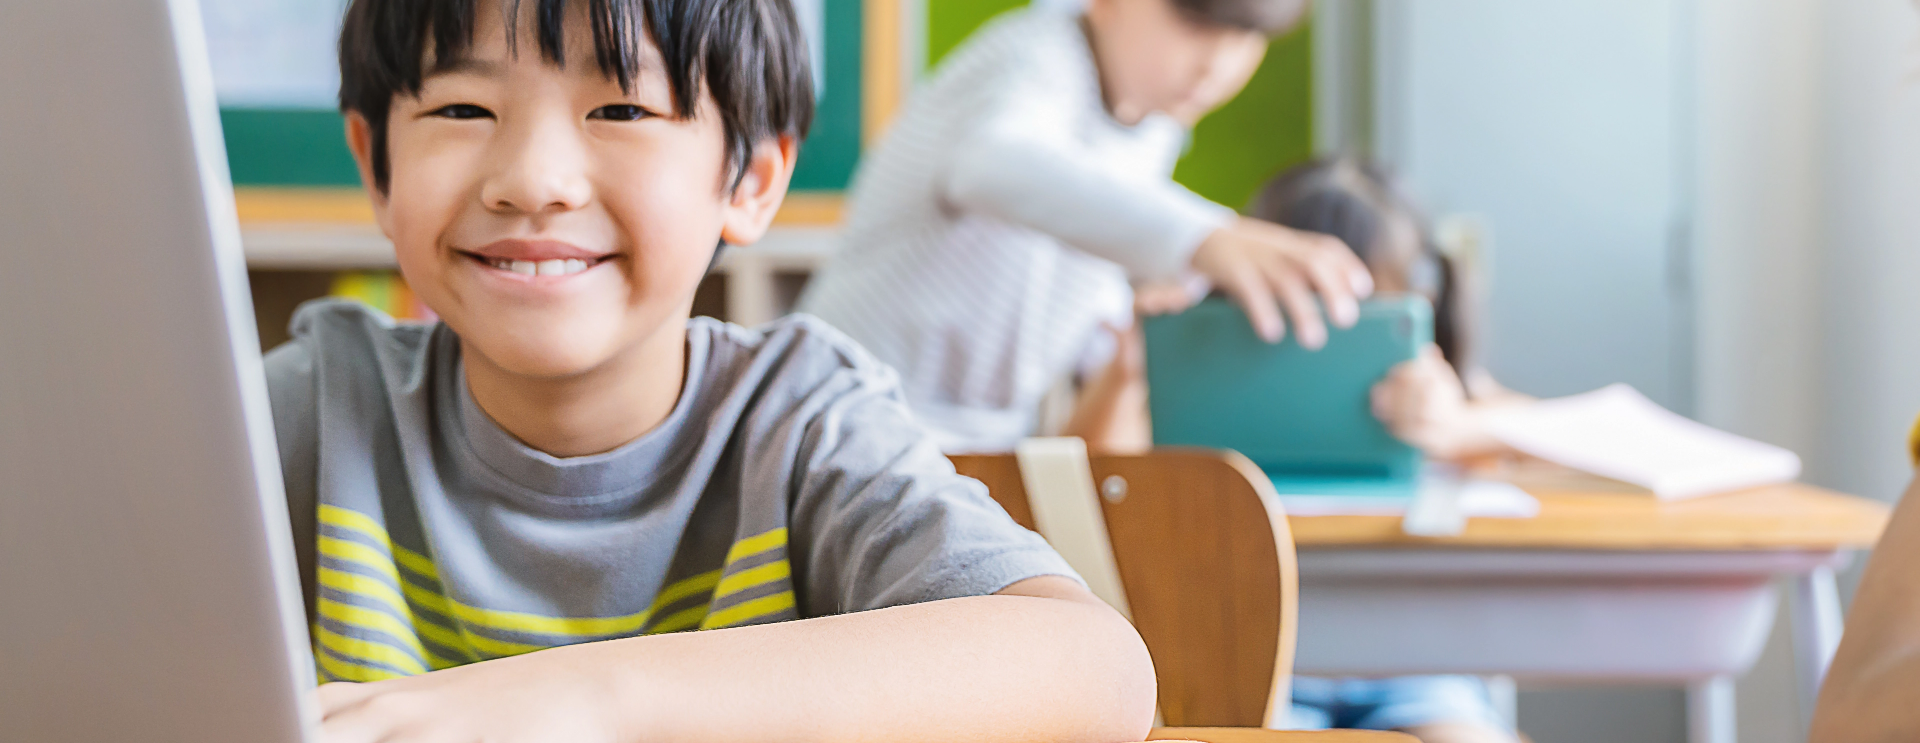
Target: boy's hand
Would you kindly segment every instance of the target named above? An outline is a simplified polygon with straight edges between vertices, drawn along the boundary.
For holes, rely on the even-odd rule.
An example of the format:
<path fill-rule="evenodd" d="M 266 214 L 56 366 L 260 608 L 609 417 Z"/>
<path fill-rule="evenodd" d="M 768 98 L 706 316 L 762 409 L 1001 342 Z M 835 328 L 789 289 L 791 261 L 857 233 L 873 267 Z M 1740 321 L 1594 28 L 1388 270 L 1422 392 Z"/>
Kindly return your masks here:
<path fill-rule="evenodd" d="M 1350 249 L 1334 237 L 1299 231 L 1251 218 L 1240 218 L 1213 233 L 1199 246 L 1192 259 L 1192 266 L 1229 294 L 1246 311 L 1257 333 L 1269 342 L 1277 342 L 1286 334 L 1280 306 L 1292 320 L 1301 346 L 1316 350 L 1326 343 L 1327 331 L 1315 295 L 1326 308 L 1334 324 L 1343 328 L 1352 326 L 1359 316 L 1358 300 L 1371 294 L 1373 283 L 1366 267 Z"/>
<path fill-rule="evenodd" d="M 1180 313 L 1190 308 L 1206 296 L 1212 287 L 1205 277 L 1195 274 L 1181 279 L 1143 283 L 1133 286 L 1135 316 L 1139 318 Z"/>
<path fill-rule="evenodd" d="M 1462 382 L 1436 345 L 1428 345 L 1416 359 L 1398 364 L 1371 391 L 1371 411 L 1398 438 L 1421 449 L 1431 455 L 1445 458 L 1462 455 L 1476 449 L 1485 437 L 1477 430 Z"/>
<path fill-rule="evenodd" d="M 316 692 L 322 716 L 321 739 L 324 743 L 504 743 L 558 741 L 574 743 L 612 743 L 618 738 L 608 712 L 619 708 L 604 682 L 580 667 L 567 668 L 553 650 L 524 656 L 485 662 L 412 677 L 369 683 L 334 683 L 321 686 Z"/>

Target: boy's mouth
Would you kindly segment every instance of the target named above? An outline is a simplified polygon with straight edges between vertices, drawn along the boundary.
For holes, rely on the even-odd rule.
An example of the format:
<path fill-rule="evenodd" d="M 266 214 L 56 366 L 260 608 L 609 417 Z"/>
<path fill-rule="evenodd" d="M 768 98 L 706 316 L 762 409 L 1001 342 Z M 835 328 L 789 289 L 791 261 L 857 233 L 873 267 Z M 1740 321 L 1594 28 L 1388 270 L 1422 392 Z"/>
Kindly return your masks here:
<path fill-rule="evenodd" d="M 604 259 L 589 261 L 578 259 L 553 259 L 541 261 L 535 261 L 504 259 L 492 259 L 481 256 L 474 256 L 496 269 L 526 276 L 561 276 L 575 274 L 586 270 Z"/>
<path fill-rule="evenodd" d="M 498 241 L 474 250 L 457 250 L 464 256 L 494 269 L 527 277 L 565 276 L 583 272 L 613 258 L 614 254 L 600 254 L 562 242 L 552 241 L 532 241 L 512 239 Z"/>

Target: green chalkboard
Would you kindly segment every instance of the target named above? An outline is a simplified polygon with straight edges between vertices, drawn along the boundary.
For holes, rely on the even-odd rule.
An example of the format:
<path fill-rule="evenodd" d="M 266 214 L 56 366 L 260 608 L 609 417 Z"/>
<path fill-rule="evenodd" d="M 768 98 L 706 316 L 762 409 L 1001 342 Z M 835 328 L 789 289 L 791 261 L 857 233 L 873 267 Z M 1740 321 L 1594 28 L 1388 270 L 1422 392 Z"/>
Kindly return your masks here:
<path fill-rule="evenodd" d="M 1239 209 L 1270 176 L 1312 157 L 1312 42 L 1309 23 L 1272 43 L 1260 69 L 1239 96 L 1201 121 L 1195 129 L 1191 148 L 1176 168 L 1174 179 L 1212 201 Z M 926 45 L 929 64 L 935 64 L 987 20 L 1004 11 L 1026 5 L 1025 0 L 928 0 Z"/>
<path fill-rule="evenodd" d="M 355 186 L 360 181 L 345 144 L 341 114 L 329 109 L 222 108 L 221 117 L 233 181 L 238 186 Z M 841 190 L 847 185 L 857 165 L 861 148 L 862 0 L 824 0 L 824 68 L 825 90 L 817 104 L 813 129 L 802 148 L 792 187 L 797 190 Z"/>

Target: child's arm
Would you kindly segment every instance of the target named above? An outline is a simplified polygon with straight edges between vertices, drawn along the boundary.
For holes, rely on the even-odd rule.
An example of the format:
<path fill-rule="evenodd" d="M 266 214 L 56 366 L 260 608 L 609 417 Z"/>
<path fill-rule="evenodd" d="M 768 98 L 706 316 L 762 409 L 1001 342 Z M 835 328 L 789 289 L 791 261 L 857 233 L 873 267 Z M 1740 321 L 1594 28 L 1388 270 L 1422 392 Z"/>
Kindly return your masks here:
<path fill-rule="evenodd" d="M 1105 328 L 1115 336 L 1114 357 L 1082 389 L 1077 397 L 1072 415 L 1060 435 L 1082 438 L 1091 452 L 1103 454 L 1131 454 L 1144 453 L 1152 448 L 1152 435 L 1147 398 L 1147 387 L 1144 369 L 1144 340 L 1137 321 L 1134 326 L 1126 328 Z"/>
<path fill-rule="evenodd" d="M 1867 565 L 1847 619 L 1844 636 L 1823 685 L 1813 717 L 1811 740 L 1817 743 L 1887 742 L 1920 740 L 1920 707 L 1912 703 L 1916 690 L 1920 690 L 1920 479 L 1916 479 L 1906 492 Z"/>
<path fill-rule="evenodd" d="M 432 741 L 746 741 L 1086 741 L 1139 741 L 1150 726 L 1155 696 L 1152 666 L 1141 641 L 1125 620 L 1069 578 L 1041 577 L 1024 580 L 998 593 L 769 625 L 608 641 L 561 648 L 403 679 L 367 684 L 330 684 L 320 690 L 325 743 Z"/>
<path fill-rule="evenodd" d="M 1042 91 L 1008 92 L 1005 110 L 986 118 L 980 129 L 955 146 L 943 184 L 943 197 L 961 211 L 982 214 L 1041 231 L 1077 248 L 1119 263 L 1137 280 L 1169 279 L 1190 268 L 1204 275 L 1243 306 L 1261 337 L 1278 342 L 1285 330 L 1282 307 L 1304 346 L 1317 349 L 1327 337 L 1319 306 L 1323 303 L 1335 324 L 1349 327 L 1358 317 L 1357 298 L 1371 293 L 1371 277 L 1359 259 L 1337 239 L 1236 216 L 1231 210 L 1208 201 L 1169 180 L 1142 181 L 1114 177 L 1073 144 L 1069 135 L 1049 132 L 1049 123 L 1063 120 Z"/>
<path fill-rule="evenodd" d="M 1476 385 L 1479 391 L 1498 390 L 1498 394 L 1491 399 L 1479 396 L 1469 399 L 1465 385 L 1437 346 L 1429 345 L 1418 358 L 1395 366 L 1371 391 L 1372 412 L 1398 438 L 1417 447 L 1430 456 L 1445 459 L 1461 459 L 1504 452 L 1508 449 L 1488 431 L 1486 416 L 1500 408 L 1530 402 L 1529 398 L 1499 388 L 1490 378 Z"/>

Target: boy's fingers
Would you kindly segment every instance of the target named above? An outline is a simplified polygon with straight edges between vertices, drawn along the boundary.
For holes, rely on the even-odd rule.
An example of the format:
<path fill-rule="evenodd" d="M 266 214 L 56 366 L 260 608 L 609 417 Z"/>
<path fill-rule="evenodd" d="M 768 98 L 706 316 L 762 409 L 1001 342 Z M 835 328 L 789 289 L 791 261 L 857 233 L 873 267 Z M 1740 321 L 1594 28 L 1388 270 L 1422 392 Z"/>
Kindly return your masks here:
<path fill-rule="evenodd" d="M 1299 276 L 1284 268 L 1269 268 L 1269 279 L 1292 324 L 1300 346 L 1309 350 L 1318 350 L 1325 345 L 1328 331 L 1313 292 Z"/>
<path fill-rule="evenodd" d="M 1342 328 L 1352 327 L 1357 321 L 1359 315 L 1358 298 L 1365 295 L 1354 279 L 1354 271 L 1366 274 L 1365 266 L 1342 244 L 1329 238 L 1321 252 L 1306 261 L 1308 274 L 1326 307 L 1328 314 L 1335 325 Z M 1370 276 L 1365 289 L 1371 290 Z"/>
<path fill-rule="evenodd" d="M 1265 284 L 1257 277 L 1241 275 L 1235 277 L 1223 287 L 1247 315 L 1257 335 L 1269 343 L 1277 343 L 1284 337 L 1285 327 L 1274 297 Z"/>

